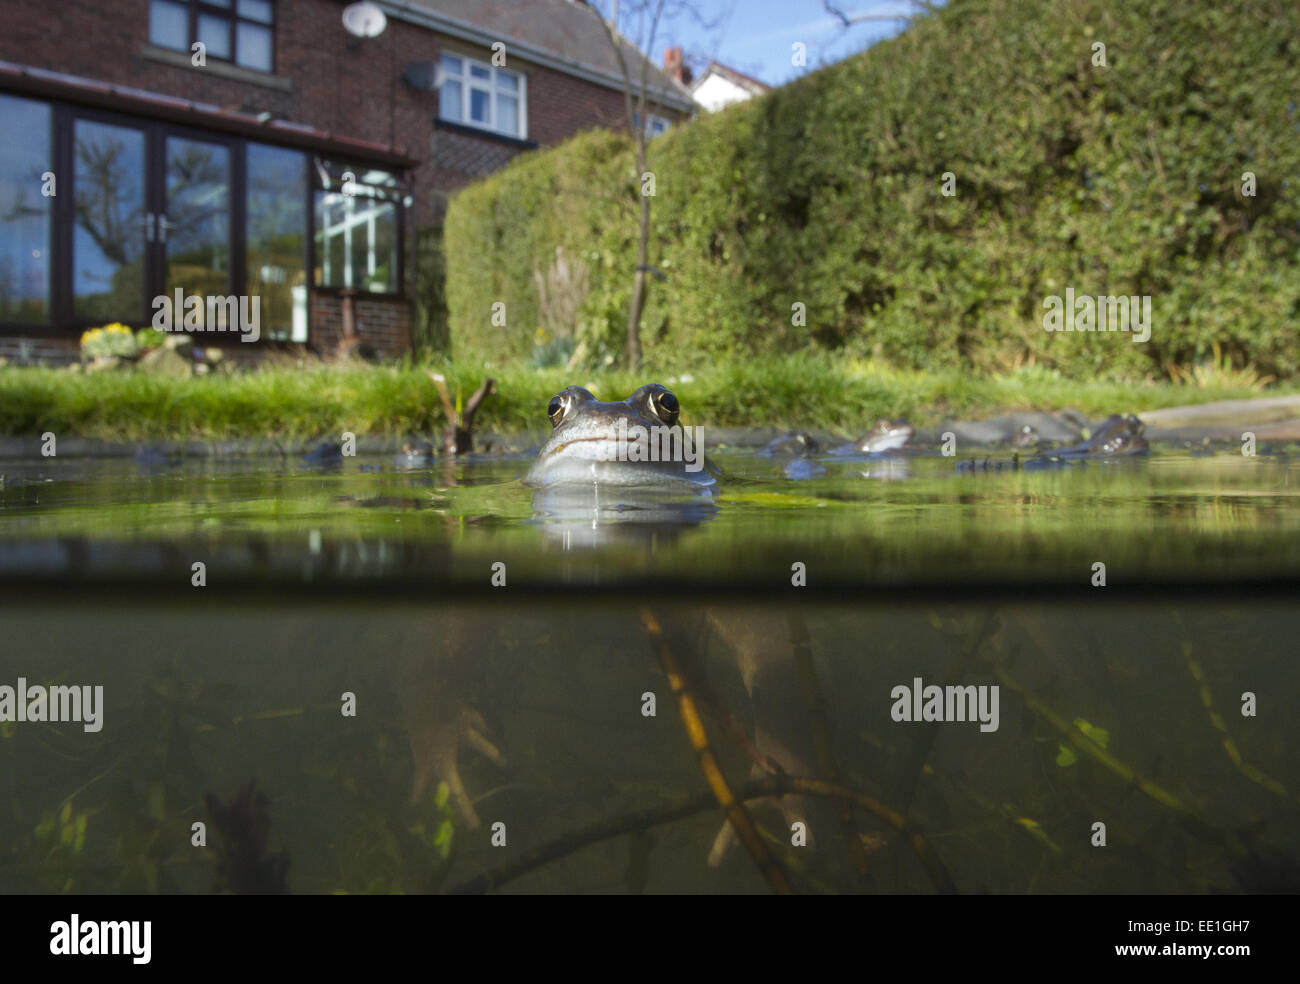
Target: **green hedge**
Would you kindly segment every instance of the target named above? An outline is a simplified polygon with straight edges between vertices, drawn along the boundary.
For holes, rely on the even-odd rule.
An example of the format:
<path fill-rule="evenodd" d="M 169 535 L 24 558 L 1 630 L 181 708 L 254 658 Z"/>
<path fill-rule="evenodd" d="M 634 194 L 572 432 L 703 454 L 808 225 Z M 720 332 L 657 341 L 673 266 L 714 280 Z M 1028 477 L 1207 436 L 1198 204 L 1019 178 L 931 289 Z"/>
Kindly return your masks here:
<path fill-rule="evenodd" d="M 1300 363 L 1300 6 L 1289 0 L 1246 0 L 1217 6 L 1185 0 L 953 0 L 896 38 L 753 101 L 676 128 L 652 143 L 650 165 L 656 179 L 651 262 L 668 276 L 652 283 L 642 335 L 649 364 L 682 369 L 701 360 L 819 350 L 879 358 L 904 367 L 992 369 L 1035 361 L 1074 377 L 1163 375 L 1168 365 L 1202 362 L 1215 342 L 1237 366 L 1251 360 L 1264 372 L 1288 378 Z M 457 357 L 554 361 L 582 341 L 591 362 L 621 353 L 636 236 L 636 186 L 630 147 L 622 136 L 593 131 L 550 151 L 526 155 L 499 174 L 454 196 L 445 225 L 450 342 Z M 1042 329 L 1043 299 L 1071 287 L 1079 294 L 1151 295 L 1154 324 L 1149 344 L 1116 334 L 1049 334 Z M 555 290 L 538 287 L 555 273 L 556 250 L 585 276 L 570 324 L 556 322 Z M 1256 174 L 1256 197 L 1240 194 L 1244 171 Z M 807 327 L 791 325 L 794 303 L 807 305 Z M 939 193 L 945 171 L 956 175 L 956 197 Z M 1093 42 L 1105 43 L 1106 68 L 1093 65 Z M 504 302 L 506 326 L 492 325 L 495 302 Z"/>

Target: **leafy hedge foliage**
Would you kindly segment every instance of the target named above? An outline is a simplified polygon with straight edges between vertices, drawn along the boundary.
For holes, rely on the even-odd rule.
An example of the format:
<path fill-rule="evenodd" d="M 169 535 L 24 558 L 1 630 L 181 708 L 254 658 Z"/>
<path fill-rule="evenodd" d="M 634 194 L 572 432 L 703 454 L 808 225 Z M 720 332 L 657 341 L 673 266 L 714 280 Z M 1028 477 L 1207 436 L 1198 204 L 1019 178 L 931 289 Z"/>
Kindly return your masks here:
<path fill-rule="evenodd" d="M 652 282 L 642 335 L 649 364 L 682 369 L 701 360 L 819 350 L 883 359 L 905 367 L 993 369 L 1035 361 L 1075 378 L 1162 375 L 1168 366 L 1201 362 L 1217 341 L 1227 358 L 1285 378 L 1300 365 L 1300 7 L 1291 0 L 1242 0 L 1229 4 L 1160 0 L 953 0 L 896 38 L 755 100 L 679 127 L 651 144 L 654 179 L 652 262 L 668 279 Z M 527 359 L 558 331 L 572 330 L 594 361 L 620 353 L 634 258 L 637 184 L 626 139 L 594 131 L 547 152 L 532 154 L 453 198 L 446 224 L 450 340 L 457 358 Z M 1149 344 L 1121 334 L 1051 334 L 1042 329 L 1045 296 L 1077 294 L 1152 295 L 1153 327 Z M 585 264 L 586 280 L 573 325 L 548 325 L 544 285 L 559 248 L 568 262 Z M 941 195 L 941 174 L 955 174 L 956 196 Z M 791 324 L 794 303 L 806 304 L 806 328 Z M 1245 171 L 1256 174 L 1256 196 L 1241 194 Z M 492 325 L 493 303 L 504 302 L 506 327 Z M 1094 42 L 1104 43 L 1106 67 L 1094 65 Z"/>

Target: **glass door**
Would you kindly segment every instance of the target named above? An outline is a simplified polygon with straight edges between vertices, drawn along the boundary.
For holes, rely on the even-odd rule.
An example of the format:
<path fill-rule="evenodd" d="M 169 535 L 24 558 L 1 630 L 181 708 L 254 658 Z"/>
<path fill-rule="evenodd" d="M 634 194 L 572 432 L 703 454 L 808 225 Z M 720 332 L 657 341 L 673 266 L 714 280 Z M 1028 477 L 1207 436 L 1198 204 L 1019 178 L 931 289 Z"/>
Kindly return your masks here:
<path fill-rule="evenodd" d="M 163 291 L 173 299 L 178 288 L 186 298 L 194 294 L 202 298 L 231 295 L 231 214 L 232 152 L 225 143 L 167 134 L 164 138 L 164 210 L 160 220 L 159 240 L 163 253 Z M 203 331 L 228 331 L 236 327 L 228 323 L 228 307 L 223 304 L 205 305 L 201 321 Z"/>
<path fill-rule="evenodd" d="M 73 316 L 97 323 L 118 321 L 138 322 L 145 313 L 149 261 L 148 248 L 153 232 L 149 203 L 147 131 L 143 128 L 86 118 L 74 119 L 72 142 L 74 202 L 72 244 Z"/>
<path fill-rule="evenodd" d="M 191 318 L 188 330 L 229 330 L 227 304 L 208 304 L 206 298 L 232 294 L 232 150 L 221 138 L 207 139 L 155 124 L 134 125 L 114 117 L 82 114 L 74 118 L 72 139 L 74 216 L 71 245 L 73 317 L 94 326 L 110 322 L 149 323 L 154 316 L 156 296 L 165 295 L 174 307 L 177 288 L 185 297 L 198 296 L 204 302 Z M 175 325 L 182 326 L 184 308 L 174 310 Z"/>

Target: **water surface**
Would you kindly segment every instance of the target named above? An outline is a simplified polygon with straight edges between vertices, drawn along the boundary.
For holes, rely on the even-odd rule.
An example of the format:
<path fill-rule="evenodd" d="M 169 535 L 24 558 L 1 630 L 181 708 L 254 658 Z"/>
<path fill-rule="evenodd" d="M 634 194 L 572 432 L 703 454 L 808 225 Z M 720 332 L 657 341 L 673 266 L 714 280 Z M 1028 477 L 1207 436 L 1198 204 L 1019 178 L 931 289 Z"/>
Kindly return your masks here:
<path fill-rule="evenodd" d="M 104 685 L 103 730 L 31 721 L 0 723 L 0 889 L 19 892 L 398 891 L 763 891 L 769 888 L 742 847 L 718 848 L 720 824 L 665 671 L 676 667 L 700 710 L 711 749 L 733 787 L 774 779 L 759 756 L 783 757 L 787 775 L 817 776 L 861 797 L 846 814 L 841 794 L 754 802 L 751 815 L 798 891 L 1255 892 L 1298 885 L 1295 638 L 1299 637 L 1300 525 L 1294 457 L 1159 452 L 1146 459 L 1038 471 L 958 473 L 952 459 L 921 454 L 819 460 L 796 481 L 780 461 L 736 450 L 715 455 L 727 478 L 711 497 L 555 496 L 519 485 L 527 456 L 471 458 L 411 470 L 374 456 L 319 470 L 295 460 L 5 460 L 0 498 L 0 683 Z M 999 688 L 998 727 L 894 720 L 894 687 L 933 684 Z M 251 794 L 233 829 L 213 819 L 253 780 L 266 802 Z M 890 816 L 921 832 L 928 862 L 898 832 Z M 192 845 L 193 822 L 211 825 L 209 848 Z M 807 824 L 809 846 L 791 847 L 793 821 Z M 457 775 L 478 828 L 454 795 Z M 506 845 L 491 844 L 494 823 L 505 824 Z"/>

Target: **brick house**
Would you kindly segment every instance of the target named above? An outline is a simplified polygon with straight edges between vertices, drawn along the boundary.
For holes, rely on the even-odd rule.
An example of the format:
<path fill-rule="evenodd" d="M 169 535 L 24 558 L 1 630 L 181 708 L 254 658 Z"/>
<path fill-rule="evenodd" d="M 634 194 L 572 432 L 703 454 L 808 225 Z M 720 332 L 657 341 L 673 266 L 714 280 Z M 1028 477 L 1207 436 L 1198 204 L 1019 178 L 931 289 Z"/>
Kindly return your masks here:
<path fill-rule="evenodd" d="M 0 40 L 0 283 L 0 356 L 17 363 L 74 361 L 81 331 L 116 320 L 137 327 L 155 323 L 162 297 L 180 301 L 195 339 L 246 359 L 276 348 L 331 353 L 346 339 L 391 356 L 410 349 L 417 230 L 438 226 L 448 192 L 495 171 L 524 150 L 557 143 L 588 127 L 624 125 L 625 107 L 618 61 L 596 12 L 579 0 L 393 0 L 357 5 L 329 0 L 6 0 L 6 29 Z M 694 104 L 680 80 L 649 66 L 654 130 L 689 116 Z M 256 297 L 260 314 L 260 341 L 245 345 L 217 297 Z"/>

